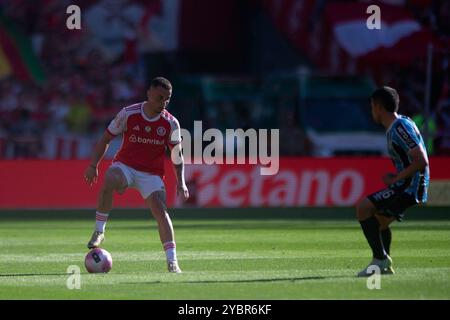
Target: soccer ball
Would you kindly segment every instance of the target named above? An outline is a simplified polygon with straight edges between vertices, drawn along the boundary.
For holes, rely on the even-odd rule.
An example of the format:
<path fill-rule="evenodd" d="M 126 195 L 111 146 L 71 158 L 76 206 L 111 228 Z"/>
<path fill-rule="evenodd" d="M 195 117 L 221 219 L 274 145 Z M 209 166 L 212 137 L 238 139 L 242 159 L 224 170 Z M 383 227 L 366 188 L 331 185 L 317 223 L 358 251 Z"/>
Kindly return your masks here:
<path fill-rule="evenodd" d="M 106 273 L 110 271 L 112 267 L 112 259 L 111 254 L 107 251 L 103 249 L 99 248 L 95 248 L 88 252 L 85 258 L 85 267 L 89 273 Z"/>

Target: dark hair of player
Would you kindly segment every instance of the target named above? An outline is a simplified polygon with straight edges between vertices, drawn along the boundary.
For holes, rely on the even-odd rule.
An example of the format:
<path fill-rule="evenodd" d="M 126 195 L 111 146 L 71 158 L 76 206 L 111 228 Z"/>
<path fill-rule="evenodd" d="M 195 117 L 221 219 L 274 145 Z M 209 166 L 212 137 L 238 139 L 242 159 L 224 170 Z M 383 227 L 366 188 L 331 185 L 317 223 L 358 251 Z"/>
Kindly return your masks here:
<path fill-rule="evenodd" d="M 371 100 L 375 103 L 380 104 L 386 111 L 391 112 L 393 113 L 398 111 L 399 105 L 399 96 L 396 90 L 390 87 L 384 86 L 383 87 L 376 89 L 371 96 Z"/>
<path fill-rule="evenodd" d="M 172 85 L 170 82 L 170 81 L 163 77 L 156 77 L 151 80 L 150 86 L 155 88 L 159 86 L 167 90 L 172 90 Z"/>

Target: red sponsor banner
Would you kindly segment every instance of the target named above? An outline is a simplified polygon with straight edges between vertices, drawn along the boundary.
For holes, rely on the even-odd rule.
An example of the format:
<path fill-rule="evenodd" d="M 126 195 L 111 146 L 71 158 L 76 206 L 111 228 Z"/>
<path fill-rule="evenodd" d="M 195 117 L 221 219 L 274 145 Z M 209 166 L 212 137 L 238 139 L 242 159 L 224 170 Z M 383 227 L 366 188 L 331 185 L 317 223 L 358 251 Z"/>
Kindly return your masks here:
<path fill-rule="evenodd" d="M 187 205 L 203 207 L 254 207 L 267 206 L 271 207 L 290 206 L 353 206 L 361 198 L 384 187 L 380 176 L 395 169 L 388 158 L 281 158 L 279 172 L 272 176 L 261 176 L 259 165 L 186 165 L 186 178 L 192 197 Z M 58 161 L 44 160 L 30 161 L 21 161 L 0 161 L 0 209 L 71 208 L 95 208 L 104 173 L 110 162 L 105 160 L 101 165 L 99 183 L 91 187 L 87 186 L 83 177 L 83 172 L 88 165 L 88 161 L 70 160 Z M 450 158 L 431 158 L 431 182 L 450 180 Z M 129 208 L 145 208 L 144 202 L 137 190 L 129 190 L 123 195 L 114 195 L 114 207 Z M 168 160 L 165 165 L 167 174 L 165 181 L 168 193 L 168 206 L 182 206 L 176 196 L 174 173 Z"/>
<path fill-rule="evenodd" d="M 99 181 L 91 187 L 87 185 L 84 179 L 84 172 L 90 161 L 78 160 L 16 160 L 14 161 L 0 161 L 0 179 L 1 183 L 0 192 L 0 208 L 6 209 L 23 208 L 31 209 L 60 208 L 95 208 L 99 191 L 103 181 L 104 173 L 112 161 L 103 161 L 99 169 Z M 128 190 L 124 196 L 114 194 L 114 207 L 130 207 L 135 208 L 144 207 L 144 202 L 136 190 Z"/>

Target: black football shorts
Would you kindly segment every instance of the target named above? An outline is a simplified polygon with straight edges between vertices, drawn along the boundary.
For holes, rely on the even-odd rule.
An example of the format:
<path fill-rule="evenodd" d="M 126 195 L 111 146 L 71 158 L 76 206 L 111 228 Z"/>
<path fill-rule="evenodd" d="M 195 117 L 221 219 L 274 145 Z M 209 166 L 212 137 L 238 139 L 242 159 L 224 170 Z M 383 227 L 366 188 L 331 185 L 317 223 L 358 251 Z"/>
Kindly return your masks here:
<path fill-rule="evenodd" d="M 408 208 L 417 204 L 414 196 L 406 192 L 401 188 L 395 188 L 389 187 L 379 191 L 372 194 L 367 197 L 374 205 L 379 212 L 379 214 L 388 217 L 395 217 L 398 221 L 402 221 L 404 215 L 404 211 Z"/>

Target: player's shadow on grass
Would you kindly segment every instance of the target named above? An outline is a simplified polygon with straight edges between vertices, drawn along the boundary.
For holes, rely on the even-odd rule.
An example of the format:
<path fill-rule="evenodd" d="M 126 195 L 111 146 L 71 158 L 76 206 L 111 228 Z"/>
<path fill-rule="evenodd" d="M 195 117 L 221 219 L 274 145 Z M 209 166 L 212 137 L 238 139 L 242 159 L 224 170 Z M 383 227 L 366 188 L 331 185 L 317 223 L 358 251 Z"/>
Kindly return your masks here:
<path fill-rule="evenodd" d="M 277 229 L 277 228 L 285 230 L 315 230 L 319 229 L 334 230 L 341 230 L 346 229 L 351 230 L 355 229 L 359 230 L 360 226 L 355 224 L 345 225 L 322 225 L 318 224 L 314 225 L 307 225 L 300 223 L 296 224 L 291 221 L 287 221 L 284 223 L 275 223 L 269 221 L 258 223 L 253 222 L 245 223 L 241 223 L 237 225 L 234 223 L 218 223 L 210 224 L 204 223 L 200 224 L 190 223 L 181 223 L 174 226 L 178 230 L 184 229 L 207 230 L 213 229 L 214 230 L 239 230 L 243 229 L 250 230 L 248 229 L 254 230 Z M 154 223 L 150 225 L 143 225 L 123 226 L 115 225 L 113 230 L 142 230 L 157 229 L 157 225 Z"/>
<path fill-rule="evenodd" d="M 211 283 L 251 283 L 268 282 L 295 281 L 316 280 L 321 280 L 326 279 L 326 277 L 320 276 L 310 276 L 308 277 L 301 277 L 279 278 L 257 279 L 253 279 L 231 280 L 205 280 L 189 281 L 185 281 L 185 283 L 200 283 L 198 284 L 206 283 L 204 284 Z"/>
<path fill-rule="evenodd" d="M 301 277 L 279 278 L 255 279 L 230 280 L 203 280 L 181 281 L 173 281 L 168 282 L 177 284 L 182 283 L 199 284 L 222 283 L 252 283 L 275 282 L 282 282 L 289 281 L 293 282 L 298 281 L 317 280 L 321 280 L 342 278 L 346 278 L 349 276 L 332 276 L 328 277 L 322 276 L 309 276 L 305 277 Z M 145 284 L 154 284 L 169 283 L 164 281 L 152 281 L 148 282 L 143 283 Z M 140 282 L 128 282 L 127 284 L 143 284 Z"/>
<path fill-rule="evenodd" d="M 71 274 L 65 273 L 31 273 L 27 274 L 23 273 L 21 274 L 17 274 L 11 273 L 13 274 L 0 274 L 0 278 L 5 277 L 24 277 L 43 276 L 66 276 Z"/>

